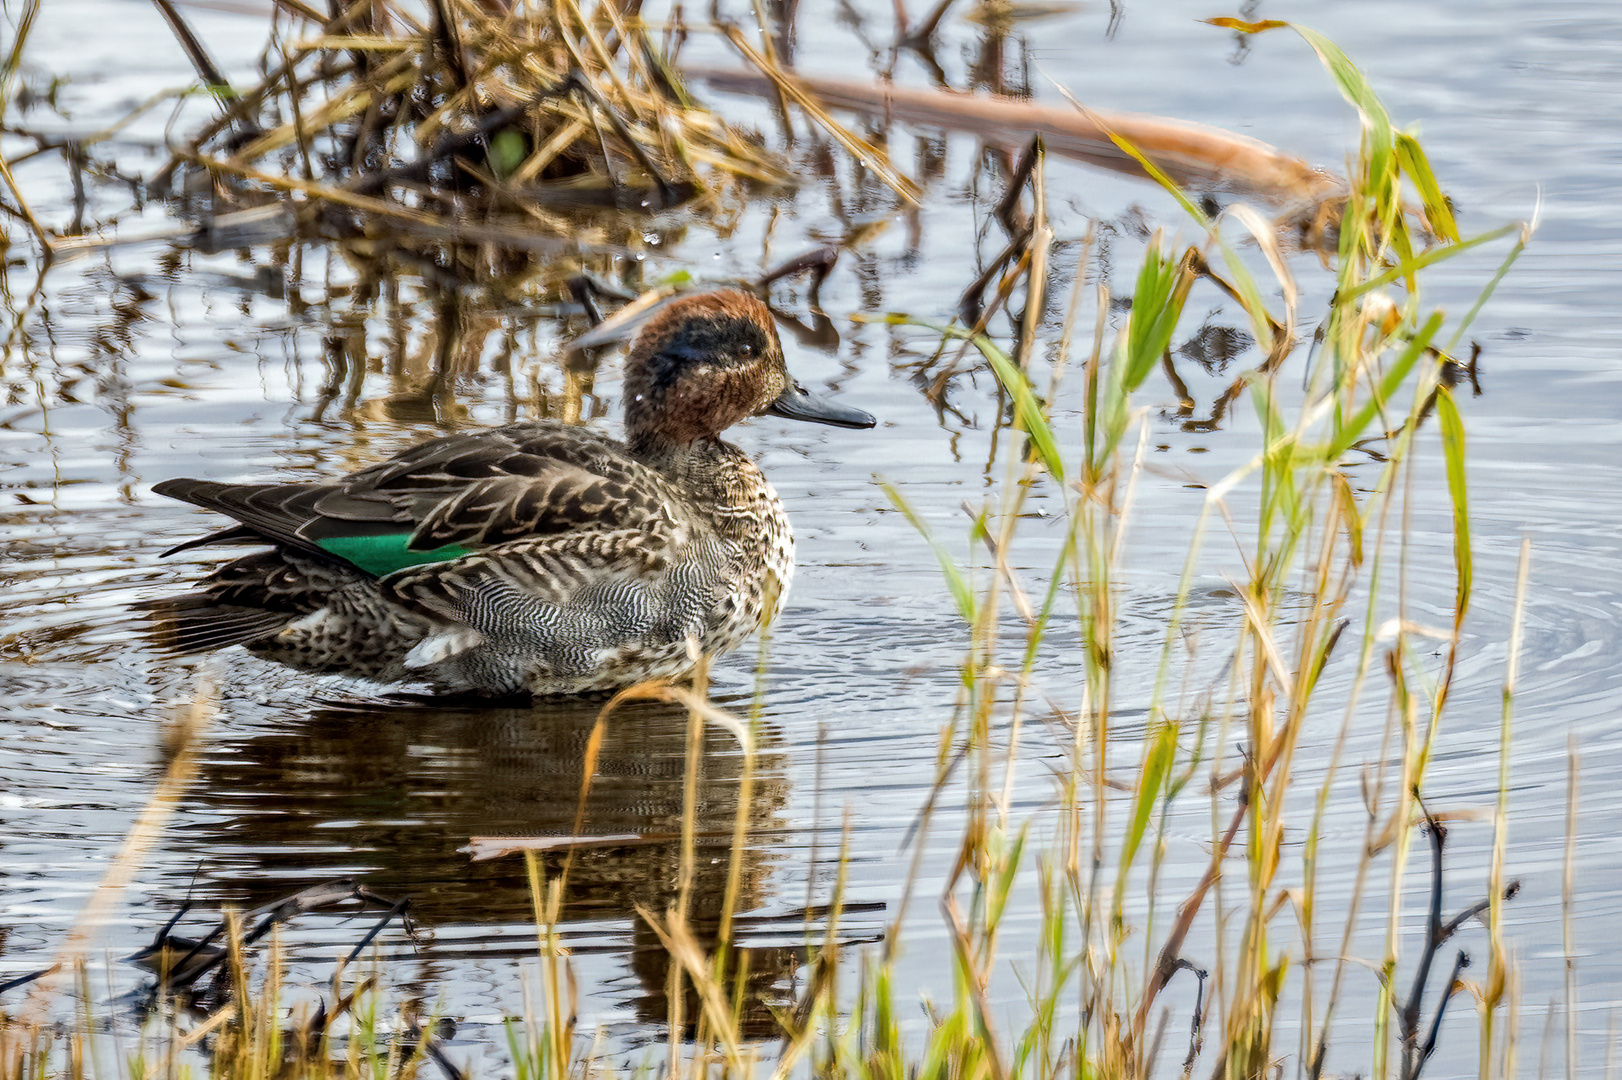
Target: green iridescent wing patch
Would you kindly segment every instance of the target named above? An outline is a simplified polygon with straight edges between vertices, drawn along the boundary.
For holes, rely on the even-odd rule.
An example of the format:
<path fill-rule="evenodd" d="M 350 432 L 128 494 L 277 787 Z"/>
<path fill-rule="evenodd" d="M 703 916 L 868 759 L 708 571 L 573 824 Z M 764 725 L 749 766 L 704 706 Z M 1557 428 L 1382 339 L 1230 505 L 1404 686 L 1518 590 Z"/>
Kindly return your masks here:
<path fill-rule="evenodd" d="M 453 543 L 426 550 L 413 549 L 407 546 L 412 534 L 407 532 L 380 535 L 324 538 L 316 542 L 320 548 L 370 574 L 381 577 L 406 567 L 455 559 L 471 554 L 472 549 L 460 544 Z"/>

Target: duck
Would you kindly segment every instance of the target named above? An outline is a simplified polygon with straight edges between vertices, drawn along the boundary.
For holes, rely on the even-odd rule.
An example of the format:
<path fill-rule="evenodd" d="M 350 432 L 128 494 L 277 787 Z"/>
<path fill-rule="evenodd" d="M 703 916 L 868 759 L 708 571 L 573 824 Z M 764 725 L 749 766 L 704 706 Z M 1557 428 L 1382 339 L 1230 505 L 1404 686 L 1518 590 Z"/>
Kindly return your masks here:
<path fill-rule="evenodd" d="M 220 565 L 186 594 L 149 601 L 169 653 L 199 653 L 235 646 L 300 670 L 419 685 L 446 694 L 560 696 L 614 691 L 646 680 L 687 678 L 701 658 L 730 651 L 775 616 L 788 592 L 794 569 L 794 536 L 782 503 L 756 462 L 720 434 L 744 419 L 766 415 L 853 429 L 874 427 L 873 415 L 805 391 L 789 374 L 769 307 L 753 294 L 723 290 L 677 298 L 653 313 L 633 341 L 623 368 L 623 440 L 587 427 L 540 419 L 437 437 L 335 480 L 263 485 L 174 478 L 153 485 L 153 492 L 225 515 L 233 524 L 171 548 L 164 556 L 211 544 L 252 544 L 260 549 Z"/>

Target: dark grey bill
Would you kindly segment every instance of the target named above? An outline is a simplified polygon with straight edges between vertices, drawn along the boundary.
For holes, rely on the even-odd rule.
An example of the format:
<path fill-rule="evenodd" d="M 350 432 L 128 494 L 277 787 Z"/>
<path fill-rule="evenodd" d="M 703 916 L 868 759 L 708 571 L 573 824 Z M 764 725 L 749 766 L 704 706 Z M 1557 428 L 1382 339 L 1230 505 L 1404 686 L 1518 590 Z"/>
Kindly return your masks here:
<path fill-rule="evenodd" d="M 767 409 L 767 413 L 786 418 L 849 428 L 870 428 L 876 425 L 876 419 L 866 412 L 838 404 L 807 392 L 792 383 Z"/>

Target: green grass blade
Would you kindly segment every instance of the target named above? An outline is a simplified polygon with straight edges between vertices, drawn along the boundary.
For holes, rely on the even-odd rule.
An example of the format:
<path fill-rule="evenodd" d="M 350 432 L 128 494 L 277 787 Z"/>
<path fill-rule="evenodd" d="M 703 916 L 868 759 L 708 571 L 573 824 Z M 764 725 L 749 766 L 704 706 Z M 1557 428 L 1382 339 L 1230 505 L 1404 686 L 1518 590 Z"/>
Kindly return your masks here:
<path fill-rule="evenodd" d="M 1521 228 L 1521 234 L 1491 279 L 1478 296 L 1454 333 L 1444 351 L 1451 355 L 1471 324 L 1522 253 L 1530 240 L 1535 224 L 1535 216 L 1534 222 L 1523 224 Z"/>
<path fill-rule="evenodd" d="M 928 526 L 893 485 L 882 478 L 877 478 L 880 487 L 890 501 L 929 544 L 937 559 L 959 611 L 963 618 L 972 625 L 975 621 L 977 607 L 973 591 L 949 552 Z"/>
<path fill-rule="evenodd" d="M 1291 23 L 1290 27 L 1313 49 L 1336 82 L 1342 94 L 1363 116 L 1375 135 L 1389 148 L 1394 135 L 1388 113 L 1363 74 L 1341 49 L 1326 37 L 1316 31 L 1297 23 Z M 1370 161 L 1371 172 L 1375 171 L 1376 161 Z"/>
<path fill-rule="evenodd" d="M 1438 386 L 1436 398 L 1436 407 L 1441 433 L 1448 488 L 1453 511 L 1454 554 L 1457 576 L 1455 621 L 1462 620 L 1469 603 L 1473 578 L 1473 562 L 1465 466 L 1466 436 L 1462 420 L 1451 391 L 1446 386 Z"/>
<path fill-rule="evenodd" d="M 1163 251 L 1158 236 L 1147 248 L 1134 295 L 1127 339 L 1127 365 L 1123 374 L 1122 389 L 1129 394 L 1137 390 L 1167 351 L 1193 280 L 1193 275 L 1183 263 L 1170 260 Z"/>
<path fill-rule="evenodd" d="M 1063 482 L 1065 475 L 1063 460 L 1055 438 L 1028 378 L 1007 355 L 984 335 L 976 335 L 971 341 L 988 363 L 1005 390 L 1014 401 L 1019 424 L 1029 437 L 1043 465 L 1056 480 Z"/>
<path fill-rule="evenodd" d="M 1170 772 L 1177 745 L 1178 726 L 1167 721 L 1154 733 L 1141 767 L 1133 799 L 1133 808 L 1121 850 L 1119 875 L 1115 898 L 1115 908 L 1118 914 L 1124 899 L 1120 883 L 1134 860 L 1143 839 L 1156 802 Z"/>
<path fill-rule="evenodd" d="M 1392 268 L 1345 290 L 1345 298 L 1349 300 L 1389 284 L 1401 278 L 1410 278 L 1420 270 L 1502 237 L 1523 228 L 1519 223 L 1512 223 L 1451 245 L 1433 248 L 1399 264 Z"/>
<path fill-rule="evenodd" d="M 1018 427 L 1027 434 L 1045 468 L 1060 482 L 1066 477 L 1063 460 L 1043 407 L 1026 375 L 1009 356 L 984 334 L 972 335 L 965 328 L 938 324 L 904 315 L 891 315 L 880 321 L 892 325 L 912 325 L 925 328 L 952 339 L 970 341 L 986 360 L 1003 387 L 1015 403 Z"/>
<path fill-rule="evenodd" d="M 1452 212 L 1431 168 L 1426 155 L 1415 137 L 1405 132 L 1398 132 L 1396 149 L 1401 168 L 1414 184 L 1420 196 L 1429 226 L 1438 237 L 1456 243 L 1461 239 Z"/>
<path fill-rule="evenodd" d="M 1379 385 L 1379 393 L 1363 405 L 1359 410 L 1339 431 L 1329 447 L 1329 460 L 1336 459 L 1363 436 L 1364 432 L 1411 371 L 1439 329 L 1444 317 L 1441 312 L 1434 312 L 1386 372 Z"/>

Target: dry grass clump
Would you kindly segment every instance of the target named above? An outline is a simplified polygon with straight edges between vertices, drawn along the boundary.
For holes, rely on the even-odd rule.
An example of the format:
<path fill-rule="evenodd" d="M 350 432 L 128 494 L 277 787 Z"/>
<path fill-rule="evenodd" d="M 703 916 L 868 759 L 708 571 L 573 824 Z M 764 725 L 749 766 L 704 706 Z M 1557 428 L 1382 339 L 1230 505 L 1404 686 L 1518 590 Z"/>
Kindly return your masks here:
<path fill-rule="evenodd" d="M 223 85 L 199 43 L 192 60 L 222 101 L 222 115 L 198 134 L 157 179 L 161 187 L 183 177 L 187 191 L 212 193 L 217 203 L 201 239 L 211 247 L 232 247 L 298 233 L 411 253 L 474 281 L 527 266 L 538 256 L 589 250 L 631 253 L 642 247 L 648 215 L 680 205 L 714 213 L 732 188 L 788 183 L 788 173 L 753 139 L 696 104 L 668 61 L 683 32 L 668 26 L 657 41 L 632 4 L 601 2 L 588 11 L 573 0 L 521 3 L 434 0 L 426 17 L 390 0 L 358 0 L 310 30 L 313 13 L 305 9 L 292 32 L 275 34 L 264 56 L 262 82 L 241 93 Z"/>

